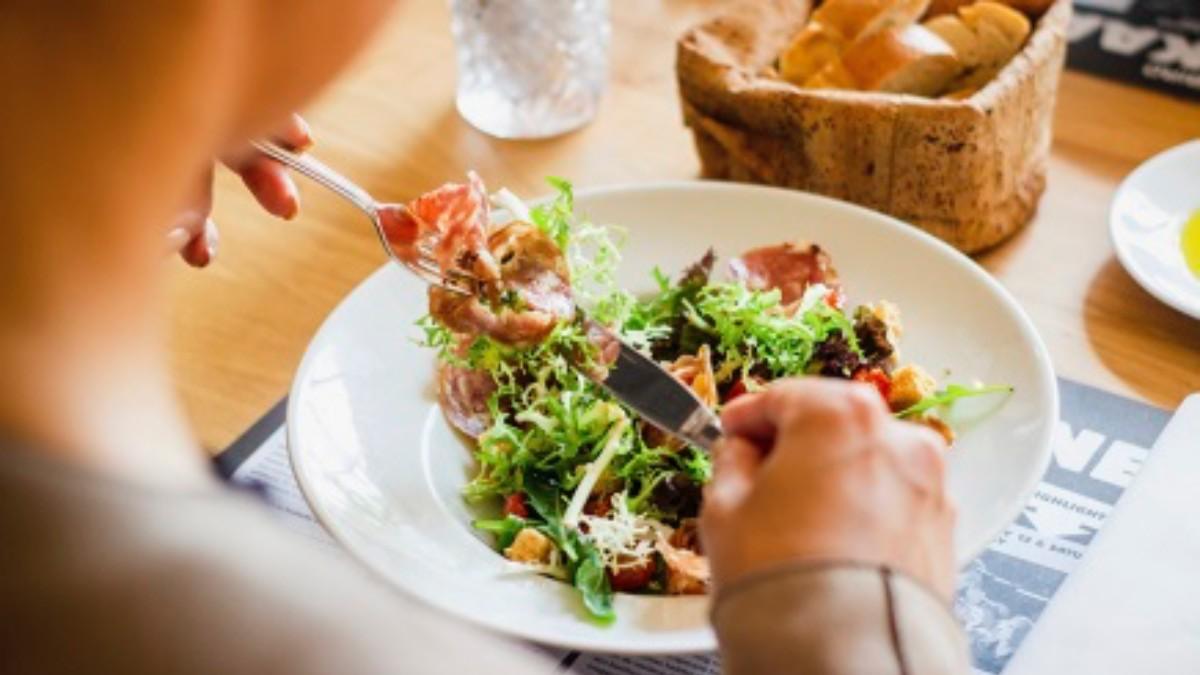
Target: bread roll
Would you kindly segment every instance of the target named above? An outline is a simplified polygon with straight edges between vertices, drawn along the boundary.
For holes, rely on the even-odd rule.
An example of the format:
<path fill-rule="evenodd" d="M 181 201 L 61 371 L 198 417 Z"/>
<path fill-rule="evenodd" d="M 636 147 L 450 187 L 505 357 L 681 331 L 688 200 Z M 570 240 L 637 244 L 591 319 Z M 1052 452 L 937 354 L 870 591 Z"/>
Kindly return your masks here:
<path fill-rule="evenodd" d="M 925 15 L 927 17 L 935 17 L 940 15 L 956 13 L 959 7 L 969 4 L 975 0 L 932 0 Z"/>
<path fill-rule="evenodd" d="M 842 64 L 859 89 L 933 96 L 942 93 L 960 72 L 962 67 L 954 51 L 947 42 L 931 31 L 919 25 L 887 29 L 855 44 L 842 56 Z"/>
<path fill-rule="evenodd" d="M 1032 18 L 1040 17 L 1047 10 L 1054 0 L 996 0 L 1023 13 Z M 925 17 L 930 18 L 945 14 L 954 14 L 962 7 L 972 4 L 976 0 L 931 0 Z"/>
<path fill-rule="evenodd" d="M 1003 0 L 1004 4 L 1022 12 L 1032 18 L 1037 18 L 1046 12 L 1055 0 Z"/>
<path fill-rule="evenodd" d="M 848 43 L 837 31 L 815 22 L 809 22 L 780 55 L 779 62 L 779 73 L 785 80 L 798 84 L 804 84 L 827 64 L 838 59 Z"/>
<path fill-rule="evenodd" d="M 927 10 L 931 0 L 828 0 L 813 12 L 812 21 L 834 30 L 849 42 L 870 37 L 878 32 L 892 27 L 909 25 L 917 21 Z"/>
<path fill-rule="evenodd" d="M 855 41 L 862 40 L 890 27 L 908 25 L 919 19 L 928 7 L 930 0 L 828 0 L 812 13 L 811 19 L 782 52 L 779 59 L 779 73 L 785 80 L 804 85 L 830 63 L 834 61 Z"/>
<path fill-rule="evenodd" d="M 980 1 L 960 8 L 957 13 L 968 26 L 978 31 L 982 28 L 995 29 L 1001 34 L 1004 49 L 1009 55 L 1009 59 L 1022 45 L 1032 29 L 1029 20 L 1021 13 L 1006 5 L 986 0 Z"/>
<path fill-rule="evenodd" d="M 841 58 L 836 58 L 815 74 L 804 81 L 803 86 L 816 89 L 858 89 L 858 84 L 846 69 Z"/>
<path fill-rule="evenodd" d="M 1005 5 L 985 0 L 959 8 L 958 15 L 942 15 L 926 21 L 923 25 L 941 38 L 952 47 L 963 67 L 963 73 L 949 86 L 955 90 L 968 90 L 981 87 L 993 78 L 1022 47 L 1030 31 L 1030 21 L 1021 13 Z"/>

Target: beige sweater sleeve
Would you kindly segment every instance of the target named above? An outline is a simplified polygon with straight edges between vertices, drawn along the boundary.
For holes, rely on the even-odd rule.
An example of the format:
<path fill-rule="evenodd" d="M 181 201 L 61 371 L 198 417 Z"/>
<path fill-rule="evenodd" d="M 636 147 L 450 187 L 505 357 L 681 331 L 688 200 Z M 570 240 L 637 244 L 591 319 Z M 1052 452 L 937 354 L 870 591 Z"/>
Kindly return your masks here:
<path fill-rule="evenodd" d="M 842 564 L 813 564 L 782 569 L 749 578 L 720 591 L 713 605 L 713 622 L 719 640 L 724 674 L 735 675 L 794 672 L 809 675 L 962 675 L 969 671 L 964 636 L 945 605 L 926 589 L 907 577 L 883 568 Z"/>

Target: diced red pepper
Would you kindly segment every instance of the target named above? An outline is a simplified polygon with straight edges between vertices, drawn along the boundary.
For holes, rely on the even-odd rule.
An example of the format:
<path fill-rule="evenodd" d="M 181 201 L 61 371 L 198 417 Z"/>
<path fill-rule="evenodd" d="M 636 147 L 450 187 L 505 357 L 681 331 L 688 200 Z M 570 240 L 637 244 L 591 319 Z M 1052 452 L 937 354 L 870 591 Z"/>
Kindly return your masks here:
<path fill-rule="evenodd" d="M 875 387 L 885 402 L 889 401 L 892 385 L 890 376 L 880 368 L 876 367 L 868 368 L 863 367 L 855 371 L 852 377 L 853 380 L 868 383 Z"/>
<path fill-rule="evenodd" d="M 504 502 L 503 511 L 506 515 L 510 515 L 525 519 L 530 516 L 525 494 L 521 491 L 507 496 Z"/>
<path fill-rule="evenodd" d="M 759 378 L 752 376 L 747 376 L 735 380 L 728 390 L 725 396 L 724 402 L 727 403 L 751 391 L 746 382 L 747 378 L 751 380 L 757 385 L 761 385 L 764 383 Z"/>
<path fill-rule="evenodd" d="M 636 564 L 622 567 L 617 571 L 607 570 L 610 584 L 615 592 L 633 592 L 645 588 L 653 578 L 657 568 L 655 558 L 652 554 Z"/>
<path fill-rule="evenodd" d="M 844 304 L 845 297 L 840 287 L 836 287 L 831 289 L 830 289 L 824 299 L 826 304 L 831 308 L 841 310 Z"/>

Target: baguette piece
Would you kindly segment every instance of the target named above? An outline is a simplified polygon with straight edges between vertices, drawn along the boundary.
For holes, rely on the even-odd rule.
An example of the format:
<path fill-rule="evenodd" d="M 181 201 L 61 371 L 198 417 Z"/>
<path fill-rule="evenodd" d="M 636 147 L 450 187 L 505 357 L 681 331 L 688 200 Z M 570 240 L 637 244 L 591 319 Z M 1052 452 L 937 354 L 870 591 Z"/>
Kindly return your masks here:
<path fill-rule="evenodd" d="M 804 84 L 829 63 L 837 60 L 848 44 L 847 40 L 837 31 L 814 21 L 808 23 L 781 54 L 779 58 L 779 74 L 786 80 L 796 84 Z"/>
<path fill-rule="evenodd" d="M 822 25 L 838 33 L 850 42 L 869 37 L 881 31 L 898 26 L 905 26 L 916 22 L 927 10 L 931 0 L 828 0 L 813 12 L 812 21 Z"/>
<path fill-rule="evenodd" d="M 952 47 L 963 67 L 963 72 L 949 87 L 954 90 L 969 90 L 981 87 L 994 77 L 1022 47 L 1031 30 L 1030 21 L 1022 14 L 1006 5 L 988 0 L 982 0 L 973 4 L 961 7 L 956 15 L 944 15 L 932 18 L 924 23 L 924 27 L 936 34 Z"/>
<path fill-rule="evenodd" d="M 889 27 L 909 25 L 919 19 L 927 10 L 930 0 L 828 0 L 812 13 L 810 20 L 781 53 L 779 59 L 779 73 L 785 80 L 798 84 L 803 84 L 840 56 L 855 41 L 865 39 Z"/>
<path fill-rule="evenodd" d="M 996 0 L 1023 13 L 1030 18 L 1038 18 L 1048 10 L 1054 0 Z M 931 0 L 925 18 L 931 18 L 945 14 L 954 14 L 962 7 L 972 4 L 976 0 Z"/>
<path fill-rule="evenodd" d="M 946 14 L 955 14 L 960 7 L 973 3 L 975 0 L 931 0 L 931 1 L 925 16 L 927 18 L 931 18 Z"/>
<path fill-rule="evenodd" d="M 962 70 L 962 66 L 952 47 L 935 33 L 919 25 L 888 29 L 857 43 L 848 50 L 841 60 L 841 64 L 858 89 L 932 96 L 942 93 Z"/>

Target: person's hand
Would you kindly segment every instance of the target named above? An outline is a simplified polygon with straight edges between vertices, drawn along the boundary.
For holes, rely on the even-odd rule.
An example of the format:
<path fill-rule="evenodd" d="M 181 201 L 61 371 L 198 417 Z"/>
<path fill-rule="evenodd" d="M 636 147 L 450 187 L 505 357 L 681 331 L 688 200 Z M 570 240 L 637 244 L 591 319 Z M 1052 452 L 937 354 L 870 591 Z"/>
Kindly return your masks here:
<path fill-rule="evenodd" d="M 218 242 L 217 227 L 210 216 L 212 203 L 212 166 L 208 166 L 197 187 L 196 191 L 172 224 L 167 235 L 168 251 L 178 251 L 188 264 L 198 267 L 208 266 L 216 254 Z M 264 209 L 273 215 L 286 219 L 294 218 L 299 208 L 298 190 L 282 164 L 244 147 L 220 159 L 223 163 L 240 175 L 245 185 Z M 291 115 L 288 121 L 272 138 L 282 146 L 297 152 L 307 149 L 312 143 L 309 127 L 299 115 Z"/>
<path fill-rule="evenodd" d="M 953 583 L 952 531 L 956 513 L 944 490 L 944 440 L 929 428 L 893 419 L 875 389 L 862 384 L 813 377 L 778 382 L 762 393 L 743 396 L 728 405 L 721 416 L 727 438 L 716 450 L 713 480 L 706 490 L 701 520 L 702 538 L 717 588 L 756 573 L 800 561 L 852 562 L 884 566 L 908 574 L 949 599 Z"/>

